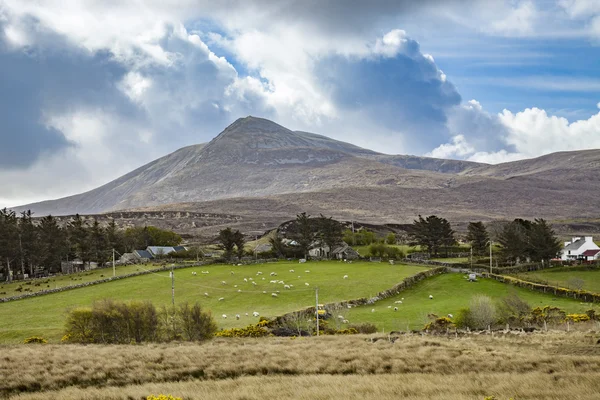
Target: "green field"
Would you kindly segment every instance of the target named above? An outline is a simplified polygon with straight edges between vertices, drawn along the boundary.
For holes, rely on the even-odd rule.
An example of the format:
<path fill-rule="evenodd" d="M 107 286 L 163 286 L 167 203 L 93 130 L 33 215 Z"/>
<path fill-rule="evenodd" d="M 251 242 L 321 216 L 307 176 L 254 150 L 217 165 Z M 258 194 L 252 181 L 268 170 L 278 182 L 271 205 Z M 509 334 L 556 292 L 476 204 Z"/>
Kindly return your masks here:
<path fill-rule="evenodd" d="M 66 275 L 60 275 L 52 277 L 35 279 L 25 282 L 21 281 L 17 281 L 10 283 L 4 283 L 0 284 L 0 298 L 15 296 L 27 293 L 33 293 L 48 289 L 52 289 L 105 279 L 113 276 L 113 270 L 110 266 L 109 268 L 103 268 Z M 120 276 L 142 271 L 145 269 L 156 269 L 162 267 L 159 265 L 147 264 L 149 265 L 130 265 L 118 266 L 115 268 L 116 276 Z M 27 289 L 31 291 L 16 291 L 20 287 Z"/>
<path fill-rule="evenodd" d="M 392 265 L 385 263 L 356 262 L 352 264 L 333 261 L 300 264 L 296 262 L 285 262 L 245 266 L 218 265 L 188 268 L 175 271 L 175 284 L 176 302 L 200 302 L 205 307 L 211 310 L 220 327 L 226 328 L 256 323 L 258 319 L 251 316 L 255 310 L 262 316 L 275 316 L 315 304 L 315 288 L 319 286 L 319 302 L 325 303 L 373 296 L 408 277 L 426 269 L 422 266 Z M 0 304 L 0 342 L 19 342 L 29 336 L 40 335 L 56 342 L 62 335 L 65 313 L 69 307 L 90 305 L 93 301 L 105 298 L 124 300 L 149 300 L 158 306 L 171 303 L 171 281 L 168 272 L 161 272 L 38 297 Z M 281 284 L 268 283 L 276 279 L 295 286 L 287 291 Z M 274 291 L 280 291 L 278 298 L 270 296 Z M 238 313 L 243 317 L 238 321 L 233 317 Z M 277 277 L 271 277 L 270 272 L 277 272 Z M 256 286 L 251 283 L 250 278 L 257 282 Z M 223 319 L 222 314 L 226 314 L 229 318 Z M 348 279 L 343 279 L 343 275 L 349 275 Z M 193 276 L 191 271 L 196 271 L 197 275 Z M 203 269 L 210 274 L 202 274 Z M 258 270 L 264 274 L 257 276 Z"/>
<path fill-rule="evenodd" d="M 373 305 L 360 306 L 346 311 L 341 314 L 351 323 L 371 322 L 387 332 L 392 330 L 421 329 L 428 320 L 427 315 L 433 313 L 443 317 L 449 313 L 455 316 L 460 309 L 467 307 L 471 298 L 475 295 L 483 294 L 495 299 L 499 299 L 508 295 L 514 293 L 529 303 L 532 307 L 550 305 L 559 307 L 569 312 L 582 312 L 591 308 L 597 308 L 588 303 L 582 304 L 574 300 L 535 292 L 487 279 L 481 279 L 476 282 L 469 282 L 460 274 L 446 274 L 430 278 L 401 293 L 395 297 L 380 301 Z M 394 304 L 403 297 L 402 304 Z M 398 307 L 399 311 L 393 311 L 393 307 Z M 433 299 L 429 299 L 429 294 L 433 295 Z"/>
<path fill-rule="evenodd" d="M 557 270 L 545 270 L 516 274 L 514 275 L 520 279 L 527 280 L 534 280 L 538 282 L 544 282 L 550 285 L 574 289 L 579 289 L 580 287 L 585 290 L 596 293 L 600 293 L 600 270 L 576 271 L 570 271 L 566 268 L 562 268 Z"/>
<path fill-rule="evenodd" d="M 420 251 L 420 246 L 398 245 L 386 245 L 388 246 L 397 248 L 401 250 L 404 254 L 408 254 L 409 252 L 413 252 Z M 370 245 L 363 245 L 361 246 L 352 246 L 352 248 L 356 250 L 361 256 L 365 257 L 369 256 L 369 249 Z"/>

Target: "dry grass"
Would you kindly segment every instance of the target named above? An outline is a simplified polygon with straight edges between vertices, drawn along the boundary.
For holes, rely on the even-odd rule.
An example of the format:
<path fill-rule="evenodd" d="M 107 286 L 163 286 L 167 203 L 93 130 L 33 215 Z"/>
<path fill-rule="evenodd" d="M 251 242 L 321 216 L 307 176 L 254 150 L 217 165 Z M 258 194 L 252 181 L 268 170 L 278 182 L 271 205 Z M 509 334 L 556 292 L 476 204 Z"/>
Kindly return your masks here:
<path fill-rule="evenodd" d="M 481 399 L 486 395 L 495 395 L 500 399 L 515 396 L 520 399 L 590 399 L 600 392 L 600 345 L 596 344 L 598 334 L 579 332 L 552 332 L 544 334 L 454 337 L 402 336 L 393 342 L 386 336 L 323 337 L 319 338 L 217 339 L 203 345 L 185 344 L 156 344 L 144 346 L 128 346 L 26 345 L 0 347 L 0 394 L 20 399 L 58 398 L 63 399 L 141 399 L 149 394 L 168 393 L 188 399 L 216 398 L 225 399 L 261 399 L 267 396 L 303 399 L 355 398 L 370 399 L 400 396 L 417 399 Z"/>

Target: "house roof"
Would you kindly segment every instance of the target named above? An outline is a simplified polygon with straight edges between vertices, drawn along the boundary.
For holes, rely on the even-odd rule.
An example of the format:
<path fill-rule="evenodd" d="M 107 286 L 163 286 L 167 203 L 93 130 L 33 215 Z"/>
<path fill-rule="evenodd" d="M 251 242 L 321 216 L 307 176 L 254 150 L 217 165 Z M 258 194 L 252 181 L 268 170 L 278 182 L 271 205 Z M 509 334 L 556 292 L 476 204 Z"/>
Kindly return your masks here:
<path fill-rule="evenodd" d="M 565 251 L 572 251 L 577 250 L 585 244 L 585 240 L 584 239 L 580 239 L 576 241 L 571 243 L 564 248 Z"/>
<path fill-rule="evenodd" d="M 134 250 L 134 254 L 141 258 L 152 259 L 153 257 L 153 255 L 149 252 L 145 250 Z"/>
<path fill-rule="evenodd" d="M 587 257 L 588 256 L 594 256 L 599 253 L 600 253 L 600 249 L 590 249 L 592 250 L 587 250 L 582 253 L 582 255 Z"/>
<path fill-rule="evenodd" d="M 168 246 L 148 246 L 146 250 L 152 254 L 155 255 L 166 255 L 173 252 L 177 252 L 177 251 L 174 247 Z"/>

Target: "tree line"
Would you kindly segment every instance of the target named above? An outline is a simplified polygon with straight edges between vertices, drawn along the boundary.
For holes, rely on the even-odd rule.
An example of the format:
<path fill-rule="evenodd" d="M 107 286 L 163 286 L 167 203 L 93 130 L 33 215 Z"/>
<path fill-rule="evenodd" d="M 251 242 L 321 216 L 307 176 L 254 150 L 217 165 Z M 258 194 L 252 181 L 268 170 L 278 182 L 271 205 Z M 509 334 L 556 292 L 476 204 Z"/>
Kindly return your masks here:
<path fill-rule="evenodd" d="M 183 239 L 176 233 L 150 226 L 121 229 L 111 220 L 105 227 L 95 219 L 90 223 L 79 215 L 75 215 L 65 224 L 60 224 L 56 218 L 50 215 L 40 218 L 34 218 L 32 211 L 24 211 L 18 215 L 12 210 L 0 209 L 0 271 L 9 276 L 9 271 L 34 276 L 36 271 L 42 269 L 51 273 L 61 272 L 61 262 L 78 259 L 85 263 L 90 262 L 104 263 L 112 259 L 113 249 L 119 254 L 153 245 L 172 246 L 180 244 Z"/>

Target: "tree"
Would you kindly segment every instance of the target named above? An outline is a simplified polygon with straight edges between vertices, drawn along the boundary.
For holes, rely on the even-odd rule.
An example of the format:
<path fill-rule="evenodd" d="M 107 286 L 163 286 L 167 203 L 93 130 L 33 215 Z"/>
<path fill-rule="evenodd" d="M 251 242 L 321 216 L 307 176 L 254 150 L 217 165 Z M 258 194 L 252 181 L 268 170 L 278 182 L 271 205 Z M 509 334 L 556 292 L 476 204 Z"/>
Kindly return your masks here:
<path fill-rule="evenodd" d="M 108 248 L 108 243 L 106 235 L 104 229 L 100 225 L 97 219 L 94 219 L 93 225 L 89 228 L 88 237 L 89 242 L 88 246 L 90 250 L 90 259 L 102 264 L 108 260 L 108 254 L 111 249 Z"/>
<path fill-rule="evenodd" d="M 234 233 L 230 227 L 227 227 L 219 232 L 218 240 L 222 249 L 224 250 L 224 255 L 226 259 L 230 259 L 232 257 L 234 248 L 236 244 L 235 240 Z"/>
<path fill-rule="evenodd" d="M 450 224 L 446 219 L 438 217 L 434 215 L 428 217 L 424 219 L 420 214 L 418 220 L 414 220 L 412 228 L 409 234 L 413 241 L 413 244 L 419 245 L 424 248 L 430 253 L 437 255 L 442 247 L 449 247 L 456 243 L 453 231 Z"/>
<path fill-rule="evenodd" d="M 84 264 L 90 260 L 90 250 L 89 231 L 87 223 L 78 213 L 67 225 L 68 239 L 70 246 L 70 253 L 81 260 Z"/>
<path fill-rule="evenodd" d="M 5 208 L 0 211 L 0 260 L 5 266 L 6 277 L 11 280 L 11 272 L 15 272 L 15 266 L 19 257 L 19 234 L 17 217 L 13 211 Z"/>
<path fill-rule="evenodd" d="M 466 238 L 471 244 L 473 251 L 476 255 L 481 255 L 485 253 L 486 247 L 489 241 L 489 236 L 487 230 L 485 226 L 482 222 L 470 222 L 468 226 L 468 232 Z"/>
<path fill-rule="evenodd" d="M 126 252 L 124 236 L 123 232 L 119 230 L 117 225 L 113 219 L 108 224 L 105 230 L 106 240 L 107 244 L 107 248 L 110 250 L 115 249 L 118 253 L 122 253 Z"/>
<path fill-rule="evenodd" d="M 244 249 L 245 239 L 243 234 L 238 230 L 236 230 L 233 234 L 233 243 L 234 241 L 236 247 L 236 251 L 238 259 L 242 258 L 244 254 Z"/>
<path fill-rule="evenodd" d="M 500 253 L 506 261 L 517 262 L 523 257 L 527 257 L 528 253 L 528 236 L 529 224 L 524 222 L 523 220 L 515 220 L 505 224 L 502 228 L 498 236 L 498 241 L 502 247 Z"/>
<path fill-rule="evenodd" d="M 283 237 L 277 232 L 269 238 L 269 243 L 271 244 L 273 253 L 276 257 L 281 258 L 285 256 L 286 254 L 286 247 L 284 243 L 283 242 Z"/>
<path fill-rule="evenodd" d="M 297 215 L 296 220 L 296 232 L 294 236 L 295 240 L 298 244 L 301 251 L 305 258 L 308 258 L 308 251 L 310 247 L 314 240 L 315 234 L 310 218 L 311 217 L 304 212 Z"/>
<path fill-rule="evenodd" d="M 61 228 L 59 226 L 55 218 L 50 215 L 41 219 L 39 229 L 39 236 L 41 244 L 41 248 L 40 257 L 42 261 L 42 265 L 47 268 L 50 272 L 59 272 L 61 269 L 61 259 L 68 254 L 68 245 L 66 232 Z"/>
<path fill-rule="evenodd" d="M 531 225 L 531 229 L 529 231 L 529 257 L 534 261 L 549 262 L 550 259 L 555 258 L 560 251 L 562 247 L 554 232 L 544 219 L 535 219 Z"/>
<path fill-rule="evenodd" d="M 323 244 L 329 248 L 329 256 L 335 247 L 342 243 L 342 228 L 341 224 L 337 221 L 332 219 L 332 217 L 327 218 L 321 214 L 318 220 L 319 235 Z"/>
<path fill-rule="evenodd" d="M 27 266 L 30 276 L 34 276 L 34 269 L 40 265 L 42 257 L 42 243 L 39 236 L 39 229 L 34 225 L 32 217 L 33 216 L 32 211 L 28 210 L 22 212 L 19 221 L 19 244 L 21 256 L 22 271 L 24 274 L 25 266 Z"/>
<path fill-rule="evenodd" d="M 386 240 L 385 240 L 387 244 L 392 245 L 396 244 L 396 237 L 395 233 L 391 232 L 386 236 Z"/>

